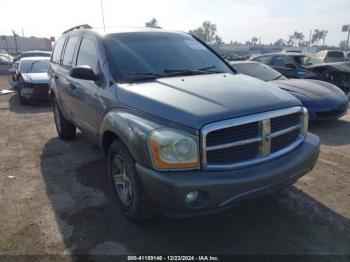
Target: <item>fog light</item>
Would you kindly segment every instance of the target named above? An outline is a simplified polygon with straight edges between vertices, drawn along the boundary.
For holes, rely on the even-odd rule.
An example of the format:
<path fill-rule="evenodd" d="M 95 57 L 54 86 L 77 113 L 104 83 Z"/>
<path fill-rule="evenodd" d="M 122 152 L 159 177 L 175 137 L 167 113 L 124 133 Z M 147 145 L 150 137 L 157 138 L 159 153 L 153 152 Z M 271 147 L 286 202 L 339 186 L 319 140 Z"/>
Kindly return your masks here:
<path fill-rule="evenodd" d="M 195 202 L 198 196 L 198 191 L 191 191 L 193 192 L 189 192 L 186 196 L 185 199 L 185 203 L 188 204 L 190 204 L 194 202 L 194 200 Z"/>

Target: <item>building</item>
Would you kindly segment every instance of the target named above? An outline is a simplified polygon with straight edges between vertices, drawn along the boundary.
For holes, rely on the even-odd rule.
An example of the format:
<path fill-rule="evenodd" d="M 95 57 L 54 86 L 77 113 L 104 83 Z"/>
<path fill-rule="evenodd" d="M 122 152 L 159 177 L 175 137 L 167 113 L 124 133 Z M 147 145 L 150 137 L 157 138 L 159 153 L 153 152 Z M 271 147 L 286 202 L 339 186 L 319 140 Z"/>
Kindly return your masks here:
<path fill-rule="evenodd" d="M 4 35 L 0 36 L 0 51 L 1 49 L 8 52 L 9 53 L 13 53 L 30 50 L 36 50 L 51 51 L 52 49 L 52 43 L 50 39 L 46 38 L 42 38 L 31 36 L 33 37 L 23 37 L 16 35 L 16 39 L 13 35 L 9 36 Z M 17 49 L 16 46 L 16 42 L 17 44 Z"/>

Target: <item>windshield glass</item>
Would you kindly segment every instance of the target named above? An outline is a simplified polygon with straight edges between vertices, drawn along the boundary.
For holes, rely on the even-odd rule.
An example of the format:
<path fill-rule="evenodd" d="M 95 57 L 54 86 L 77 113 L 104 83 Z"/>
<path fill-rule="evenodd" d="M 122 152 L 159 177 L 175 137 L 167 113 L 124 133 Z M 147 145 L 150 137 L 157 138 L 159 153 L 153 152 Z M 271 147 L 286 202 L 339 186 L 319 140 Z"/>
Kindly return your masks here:
<path fill-rule="evenodd" d="M 114 76 L 117 81 L 123 81 L 127 82 L 136 80 L 140 78 L 140 73 L 156 75 L 161 77 L 172 72 L 179 72 L 175 75 L 181 75 L 181 71 L 186 70 L 198 70 L 197 73 L 208 73 L 219 72 L 232 73 L 232 70 L 213 53 L 195 39 L 189 35 L 177 33 L 151 32 L 136 32 L 131 33 L 124 33 L 107 35 L 105 41 L 106 48 L 111 69 Z M 202 68 L 202 72 L 198 71 Z"/>
<path fill-rule="evenodd" d="M 305 56 L 305 55 L 303 56 L 295 56 L 295 60 L 298 64 L 306 66 L 317 64 L 319 64 L 323 62 L 319 59 L 315 57 L 309 56 Z"/>
<path fill-rule="evenodd" d="M 48 72 L 49 66 L 50 65 L 49 60 L 28 60 L 24 61 L 21 61 L 20 67 L 19 70 L 22 73 L 41 73 Z"/>
<path fill-rule="evenodd" d="M 260 79 L 264 81 L 268 81 L 275 80 L 281 78 L 285 78 L 284 76 L 277 71 L 266 65 L 258 63 L 241 63 L 239 64 L 233 64 L 234 69 L 243 74 L 251 76 Z"/>

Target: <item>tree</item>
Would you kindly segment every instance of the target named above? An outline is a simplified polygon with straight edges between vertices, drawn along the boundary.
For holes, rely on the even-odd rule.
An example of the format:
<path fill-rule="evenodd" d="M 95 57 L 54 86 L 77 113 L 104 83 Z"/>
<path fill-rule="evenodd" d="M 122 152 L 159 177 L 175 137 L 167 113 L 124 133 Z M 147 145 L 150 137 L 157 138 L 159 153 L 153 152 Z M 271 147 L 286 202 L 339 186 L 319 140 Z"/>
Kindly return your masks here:
<path fill-rule="evenodd" d="M 339 44 L 340 45 L 338 45 L 340 49 L 345 50 L 346 50 L 347 46 L 347 41 L 346 40 L 342 40 Z"/>
<path fill-rule="evenodd" d="M 217 26 L 214 24 L 208 21 L 204 21 L 201 26 L 196 29 L 192 30 L 189 31 L 189 33 L 197 37 L 203 41 L 208 44 L 218 44 L 223 43 L 223 42 L 220 36 L 217 35 Z"/>
<path fill-rule="evenodd" d="M 158 24 L 158 23 L 157 19 L 153 17 L 150 21 L 146 22 L 145 25 L 147 27 L 159 27 Z"/>
<path fill-rule="evenodd" d="M 328 33 L 328 30 L 322 30 L 321 33 L 322 31 L 321 38 L 323 41 L 323 46 L 325 46 L 325 40 Z"/>
<path fill-rule="evenodd" d="M 294 35 L 290 35 L 288 41 L 287 42 L 287 46 L 294 46 L 295 40 Z"/>
<path fill-rule="evenodd" d="M 252 36 L 251 42 L 254 44 L 252 45 L 256 45 L 259 39 L 255 36 L 253 38 Z"/>
<path fill-rule="evenodd" d="M 305 47 L 309 46 L 309 42 L 307 41 L 303 41 L 305 40 L 299 42 L 299 47 Z"/>
<path fill-rule="evenodd" d="M 274 44 L 275 46 L 284 47 L 286 46 L 286 44 L 285 40 L 281 39 L 280 39 L 276 40 L 276 42 Z"/>
<path fill-rule="evenodd" d="M 293 39 L 297 41 L 298 45 L 297 43 L 297 46 L 300 46 L 300 42 L 303 41 L 305 36 L 304 35 L 302 32 L 297 32 L 296 30 L 293 34 Z"/>
<path fill-rule="evenodd" d="M 322 40 L 323 40 L 323 45 L 325 44 L 325 40 L 328 32 L 327 30 L 323 30 L 315 29 L 311 39 L 311 42 L 317 46 L 319 45 L 319 41 Z"/>

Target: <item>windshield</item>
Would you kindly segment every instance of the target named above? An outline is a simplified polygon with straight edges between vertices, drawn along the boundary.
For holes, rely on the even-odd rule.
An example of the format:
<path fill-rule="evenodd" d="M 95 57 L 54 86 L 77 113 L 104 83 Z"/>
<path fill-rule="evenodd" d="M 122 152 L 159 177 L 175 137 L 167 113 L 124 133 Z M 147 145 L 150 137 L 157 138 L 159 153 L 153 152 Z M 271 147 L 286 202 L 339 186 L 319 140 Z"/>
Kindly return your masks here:
<path fill-rule="evenodd" d="M 275 80 L 281 78 L 285 78 L 284 76 L 277 71 L 266 65 L 258 63 L 240 63 L 238 64 L 233 64 L 234 69 L 243 74 L 251 76 L 260 79 L 264 81 L 268 81 Z"/>
<path fill-rule="evenodd" d="M 305 66 L 313 65 L 315 64 L 319 64 L 323 62 L 319 59 L 315 57 L 309 56 L 305 56 L 305 55 L 303 56 L 295 56 L 295 61 L 299 64 Z"/>
<path fill-rule="evenodd" d="M 41 73 L 48 72 L 49 66 L 50 65 L 49 60 L 27 60 L 25 61 L 21 61 L 19 71 L 22 73 Z"/>
<path fill-rule="evenodd" d="M 189 35 L 177 33 L 151 32 L 125 33 L 107 35 L 105 41 L 106 48 L 111 69 L 114 76 L 117 81 L 134 81 L 140 78 L 141 73 L 159 77 L 168 76 L 173 72 L 178 72 L 172 75 L 179 75 L 186 70 L 196 70 L 193 74 L 221 72 L 232 73 L 232 70 L 213 53 L 195 39 Z"/>

